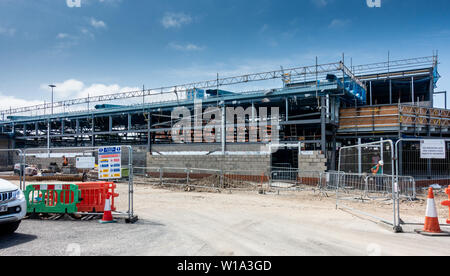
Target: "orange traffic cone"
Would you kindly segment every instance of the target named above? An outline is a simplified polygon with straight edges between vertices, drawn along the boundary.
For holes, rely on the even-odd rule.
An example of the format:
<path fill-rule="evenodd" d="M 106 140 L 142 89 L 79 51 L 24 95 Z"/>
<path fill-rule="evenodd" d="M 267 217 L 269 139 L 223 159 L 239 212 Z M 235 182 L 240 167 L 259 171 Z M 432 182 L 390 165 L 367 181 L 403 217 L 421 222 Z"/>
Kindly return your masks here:
<path fill-rule="evenodd" d="M 429 188 L 427 203 L 427 207 L 425 221 L 425 225 L 423 231 L 429 233 L 442 233 L 439 223 L 436 206 L 435 204 L 433 188 Z"/>
<path fill-rule="evenodd" d="M 445 206 L 449 207 L 449 217 L 446 222 L 448 224 L 450 224 L 450 187 L 448 187 L 445 191 L 446 194 L 448 194 L 449 198 L 447 201 L 442 202 L 442 205 Z"/>
<path fill-rule="evenodd" d="M 111 193 L 107 193 L 107 197 L 105 201 L 105 205 L 103 218 L 99 222 L 104 224 L 107 223 L 115 223 L 117 222 L 113 219 L 111 209 L 111 204 L 110 199 L 112 195 Z"/>

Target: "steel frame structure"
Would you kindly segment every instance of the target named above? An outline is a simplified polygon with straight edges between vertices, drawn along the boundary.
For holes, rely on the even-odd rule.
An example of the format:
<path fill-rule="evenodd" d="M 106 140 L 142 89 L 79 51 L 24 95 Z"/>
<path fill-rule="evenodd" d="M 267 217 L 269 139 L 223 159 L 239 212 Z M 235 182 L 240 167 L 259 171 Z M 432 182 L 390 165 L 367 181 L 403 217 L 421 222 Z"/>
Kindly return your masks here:
<path fill-rule="evenodd" d="M 333 72 L 343 72 L 343 77 L 348 76 L 356 83 L 365 89 L 365 85 L 341 62 L 332 63 L 278 70 L 267 72 L 257 73 L 206 81 L 196 82 L 187 84 L 151 89 L 146 89 L 121 93 L 117 93 L 98 96 L 74 99 L 63 101 L 42 104 L 33 106 L 16 108 L 11 108 L 7 110 L 0 111 L 0 114 L 3 120 L 5 115 L 21 114 L 28 112 L 38 111 L 61 107 L 68 107 L 76 105 L 86 104 L 136 98 L 143 98 L 147 96 L 153 96 L 169 94 L 173 94 L 177 95 L 195 89 L 216 89 L 220 87 L 253 82 L 277 79 L 284 80 L 294 78 L 304 79 L 310 81 L 322 74 Z"/>

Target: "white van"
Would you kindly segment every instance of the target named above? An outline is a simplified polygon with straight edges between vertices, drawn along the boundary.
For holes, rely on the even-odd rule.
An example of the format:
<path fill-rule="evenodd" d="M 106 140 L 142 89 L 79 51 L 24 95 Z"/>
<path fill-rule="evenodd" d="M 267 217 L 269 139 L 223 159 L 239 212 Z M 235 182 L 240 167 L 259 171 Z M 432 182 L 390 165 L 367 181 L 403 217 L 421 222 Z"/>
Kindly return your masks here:
<path fill-rule="evenodd" d="M 15 232 L 19 226 L 22 219 L 26 216 L 27 208 L 25 197 L 23 192 L 15 185 L 5 180 L 0 179 L 0 234 L 7 234 Z"/>

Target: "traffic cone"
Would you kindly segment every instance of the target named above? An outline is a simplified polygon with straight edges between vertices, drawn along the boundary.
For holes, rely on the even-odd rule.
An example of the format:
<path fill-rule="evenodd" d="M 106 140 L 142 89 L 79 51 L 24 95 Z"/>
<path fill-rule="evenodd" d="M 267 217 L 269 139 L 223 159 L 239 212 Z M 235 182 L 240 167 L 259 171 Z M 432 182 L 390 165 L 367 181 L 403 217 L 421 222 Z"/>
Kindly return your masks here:
<path fill-rule="evenodd" d="M 450 187 L 446 189 L 445 192 L 447 195 L 448 193 L 449 199 L 446 201 L 442 202 L 442 205 L 445 206 L 449 207 L 449 217 L 446 222 L 448 224 L 450 224 Z"/>
<path fill-rule="evenodd" d="M 438 216 L 434 198 L 433 188 L 429 188 L 429 190 L 427 202 L 427 207 L 424 227 L 423 232 L 430 233 L 442 233 L 441 229 L 440 228 Z"/>
<path fill-rule="evenodd" d="M 111 205 L 110 199 L 111 197 L 111 193 L 107 193 L 107 197 L 105 201 L 105 205 L 103 218 L 99 222 L 103 224 L 110 223 L 116 223 L 112 216 Z"/>

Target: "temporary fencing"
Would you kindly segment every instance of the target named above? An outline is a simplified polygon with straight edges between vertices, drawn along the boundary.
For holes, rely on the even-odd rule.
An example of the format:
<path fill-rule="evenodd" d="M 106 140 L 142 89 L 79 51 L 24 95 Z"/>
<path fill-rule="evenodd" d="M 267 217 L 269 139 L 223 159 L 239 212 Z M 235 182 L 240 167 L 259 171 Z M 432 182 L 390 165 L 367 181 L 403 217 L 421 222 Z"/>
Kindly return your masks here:
<path fill-rule="evenodd" d="M 288 168 L 272 168 L 270 176 L 270 189 L 298 191 L 309 189 L 318 189 L 320 185 L 323 174 L 322 172 L 314 171 L 303 171 L 298 169 Z"/>
<path fill-rule="evenodd" d="M 153 185 L 163 187 L 174 187 L 191 190 L 195 188 L 198 189 L 202 188 L 203 189 L 215 190 L 219 189 L 230 190 L 256 190 L 268 185 L 269 178 L 265 172 L 260 172 L 240 170 L 218 170 L 194 168 L 179 168 L 163 167 L 159 168 L 149 167 L 134 167 L 134 172 L 137 184 Z"/>
<path fill-rule="evenodd" d="M 22 150 L 16 149 L 0 149 L 0 178 L 5 180 L 12 181 L 18 181 L 21 189 L 25 189 L 24 182 L 24 177 L 26 166 L 24 162 L 24 159 Z"/>
<path fill-rule="evenodd" d="M 410 176 L 414 177 L 418 188 L 427 190 L 430 185 L 437 184 L 442 186 L 446 186 L 450 185 L 450 139 L 407 139 L 401 139 L 397 141 L 395 145 L 396 150 L 397 176 Z M 424 144 L 428 142 L 431 142 L 430 147 Z"/>
<path fill-rule="evenodd" d="M 116 147 L 87 147 L 65 148 L 37 149 L 27 149 L 23 151 L 23 163 L 38 168 L 40 174 L 32 176 L 24 175 L 24 186 L 28 185 L 25 180 L 29 179 L 34 182 L 50 183 L 50 181 L 60 182 L 62 181 L 80 185 L 75 185 L 80 193 L 79 200 L 74 208 L 70 207 L 66 212 L 80 213 L 94 215 L 101 215 L 104 210 L 106 195 L 108 193 L 112 194 L 111 205 L 114 215 L 126 218 L 126 222 L 134 222 L 138 219 L 134 214 L 134 207 L 133 196 L 134 192 L 133 179 L 133 150 L 131 146 L 118 146 Z M 116 205 L 115 197 L 118 197 L 116 184 L 122 184 L 128 186 L 127 197 L 127 205 L 123 204 L 120 206 Z M 81 180 L 92 179 L 97 180 L 91 183 L 81 183 Z M 35 202 L 40 207 L 35 209 L 37 213 L 41 211 L 42 203 Z M 30 202 L 34 202 L 34 197 L 30 197 Z M 30 188 L 36 185 L 29 185 Z"/>
<path fill-rule="evenodd" d="M 104 212 L 104 208 L 106 199 L 108 194 L 112 195 L 111 198 L 111 211 L 116 211 L 116 207 L 114 203 L 115 199 L 119 194 L 115 193 L 116 184 L 112 182 L 93 182 L 89 183 L 76 183 L 80 191 L 82 200 L 77 204 L 77 208 L 78 212 L 84 212 L 91 213 Z"/>
<path fill-rule="evenodd" d="M 413 187 L 409 186 L 408 188 L 414 195 L 415 201 L 399 200 L 398 208 L 397 212 L 399 217 L 399 225 L 408 230 L 412 227 L 419 227 L 423 226 L 424 220 L 423 214 L 425 209 L 422 203 L 426 201 L 429 187 L 434 187 L 435 194 L 438 204 L 436 204 L 439 217 L 443 226 L 447 221 L 445 220 L 447 211 L 446 207 L 441 204 L 446 198 L 445 189 L 450 183 L 450 139 L 433 138 L 433 139 L 404 138 L 399 140 L 395 143 L 396 163 L 396 181 L 400 184 L 406 181 L 414 182 Z"/>
<path fill-rule="evenodd" d="M 336 187 L 336 208 L 346 209 L 378 220 L 392 226 L 395 232 L 401 231 L 399 224 L 398 204 L 399 202 L 399 183 L 394 176 L 394 143 L 390 140 L 382 141 L 351 146 L 341 148 L 339 152 L 339 171 L 331 174 L 329 178 L 334 180 Z M 407 187 L 402 189 L 406 191 L 410 189 Z M 377 207 L 373 209 L 373 204 Z"/>

